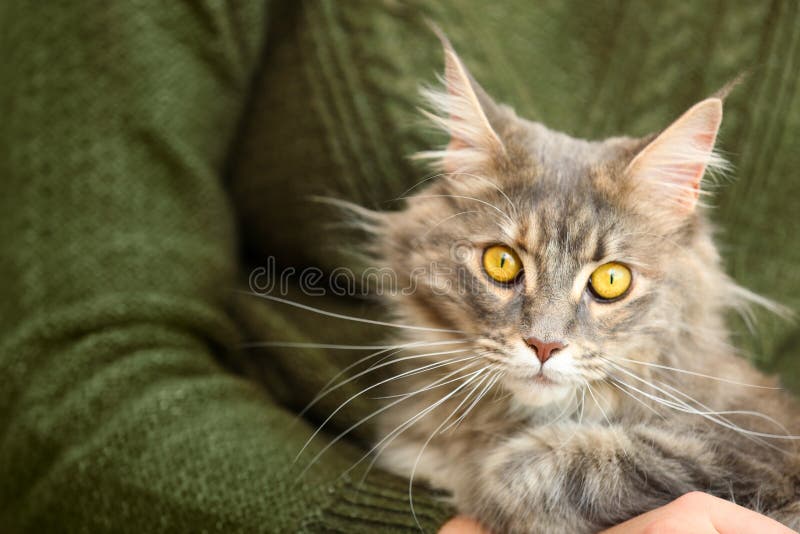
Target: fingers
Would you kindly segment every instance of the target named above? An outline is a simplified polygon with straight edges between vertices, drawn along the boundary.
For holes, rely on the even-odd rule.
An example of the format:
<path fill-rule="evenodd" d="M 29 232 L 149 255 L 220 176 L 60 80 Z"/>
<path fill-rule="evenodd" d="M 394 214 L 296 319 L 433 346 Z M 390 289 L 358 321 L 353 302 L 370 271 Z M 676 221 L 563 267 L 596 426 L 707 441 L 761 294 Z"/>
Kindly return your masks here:
<path fill-rule="evenodd" d="M 441 527 L 438 534 L 490 534 L 489 531 L 485 530 L 479 523 L 469 518 L 462 516 L 457 516 L 449 521 Z"/>
<path fill-rule="evenodd" d="M 682 499 L 692 500 L 691 506 L 701 509 L 706 509 L 712 523 L 720 534 L 730 534 L 748 532 L 770 534 L 796 534 L 794 531 L 772 519 L 728 501 L 702 493 L 693 493 L 685 495 Z"/>
<path fill-rule="evenodd" d="M 722 499 L 700 492 L 694 492 L 685 495 L 662 507 L 651 511 L 607 530 L 604 534 L 676 534 L 688 532 L 699 534 L 736 534 L 747 533 L 770 534 L 792 534 L 794 531 L 767 517 Z"/>

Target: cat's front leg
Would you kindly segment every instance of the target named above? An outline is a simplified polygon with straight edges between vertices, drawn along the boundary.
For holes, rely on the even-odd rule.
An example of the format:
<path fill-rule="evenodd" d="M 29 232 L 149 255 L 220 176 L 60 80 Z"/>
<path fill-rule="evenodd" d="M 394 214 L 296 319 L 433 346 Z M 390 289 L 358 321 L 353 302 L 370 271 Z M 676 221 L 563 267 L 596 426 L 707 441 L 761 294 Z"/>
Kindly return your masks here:
<path fill-rule="evenodd" d="M 478 518 L 495 532 L 568 533 L 595 532 L 662 505 L 692 490 L 708 490 L 721 478 L 714 452 L 699 438 L 644 426 L 629 428 L 564 424 L 523 431 L 499 443 L 483 454 L 477 452 L 463 472 L 454 496 L 461 511 Z"/>

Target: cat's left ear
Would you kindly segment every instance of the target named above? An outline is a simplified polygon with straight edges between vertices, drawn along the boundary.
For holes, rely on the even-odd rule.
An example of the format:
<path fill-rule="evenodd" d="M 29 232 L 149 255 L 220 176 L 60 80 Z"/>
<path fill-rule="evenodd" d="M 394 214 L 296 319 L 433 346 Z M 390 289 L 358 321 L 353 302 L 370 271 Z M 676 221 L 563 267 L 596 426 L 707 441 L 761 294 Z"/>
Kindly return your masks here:
<path fill-rule="evenodd" d="M 423 94 L 437 113 L 422 110 L 425 115 L 450 134 L 450 141 L 444 150 L 419 153 L 419 157 L 437 160 L 439 165 L 447 172 L 453 172 L 473 170 L 505 152 L 503 142 L 492 126 L 489 117 L 496 113 L 496 105 L 471 76 L 458 56 L 449 41 L 439 29 L 433 28 L 443 44 L 445 59 L 445 69 L 443 79 L 446 91 L 423 90 Z"/>
<path fill-rule="evenodd" d="M 725 161 L 713 152 L 718 131 L 722 120 L 722 99 L 713 97 L 697 103 L 648 144 L 630 163 L 627 168 L 627 173 L 637 189 L 642 187 L 646 192 L 650 203 L 655 203 L 665 206 L 678 215 L 687 215 L 695 210 L 701 190 L 701 181 L 708 168 L 725 168 Z"/>

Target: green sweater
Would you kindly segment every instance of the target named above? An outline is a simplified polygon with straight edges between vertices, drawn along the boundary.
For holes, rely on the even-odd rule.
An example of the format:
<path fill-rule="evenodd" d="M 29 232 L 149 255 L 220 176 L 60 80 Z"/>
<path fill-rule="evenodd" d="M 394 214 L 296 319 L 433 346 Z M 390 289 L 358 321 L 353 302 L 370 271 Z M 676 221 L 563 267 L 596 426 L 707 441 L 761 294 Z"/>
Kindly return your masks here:
<path fill-rule="evenodd" d="M 441 49 L 424 22 L 433 19 L 447 32 L 476 78 L 499 100 L 512 104 L 521 114 L 581 137 L 654 131 L 746 68 L 751 76 L 728 100 L 721 142 L 737 169 L 737 179 L 719 190 L 716 213 L 729 270 L 744 285 L 796 308 L 800 307 L 800 150 L 800 7 L 797 2 L 632 2 L 627 0 L 554 2 L 454 0 L 444 2 L 351 0 L 295 2 L 140 1 L 32 2 L 5 0 L 0 3 L 0 363 L 0 531 L 333 531 L 351 532 L 406 531 L 416 528 L 409 510 L 406 482 L 376 469 L 349 471 L 371 436 L 369 423 L 326 451 L 310 469 L 303 469 L 333 437 L 376 407 L 368 397 L 348 405 L 294 462 L 313 429 L 340 403 L 371 382 L 355 380 L 297 421 L 295 414 L 340 368 L 365 353 L 357 351 L 242 346 L 249 341 L 379 344 L 385 331 L 242 295 L 250 270 L 275 257 L 279 268 L 359 266 L 351 252 L 360 236 L 335 225 L 335 212 L 308 201 L 309 194 L 333 195 L 375 208 L 396 209 L 391 200 L 427 174 L 406 156 L 444 141 L 420 122 L 416 92 L 419 82 L 432 82 L 441 67 Z M 737 343 L 751 356 L 797 385 L 800 330 L 793 325 L 767 319 L 757 335 L 737 335 Z M 452 513 L 436 494 L 420 486 L 413 491 L 421 526 L 432 532 Z M 368 299 L 329 296 L 302 298 L 317 307 L 369 318 L 380 312 Z M 290 279 L 288 298 L 298 299 L 297 278 Z"/>

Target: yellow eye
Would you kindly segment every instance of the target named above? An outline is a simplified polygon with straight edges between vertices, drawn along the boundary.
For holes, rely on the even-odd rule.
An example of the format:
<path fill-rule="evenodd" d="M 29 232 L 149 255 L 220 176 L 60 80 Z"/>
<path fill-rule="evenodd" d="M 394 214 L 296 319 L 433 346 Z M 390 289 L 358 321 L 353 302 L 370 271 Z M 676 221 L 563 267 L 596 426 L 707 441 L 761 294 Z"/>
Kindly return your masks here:
<path fill-rule="evenodd" d="M 613 300 L 621 297 L 627 292 L 630 287 L 632 279 L 632 274 L 629 268 L 620 263 L 612 262 L 600 266 L 591 274 L 590 281 L 590 289 L 597 298 L 604 300 Z"/>
<path fill-rule="evenodd" d="M 484 252 L 483 257 L 483 266 L 486 272 L 493 280 L 503 283 L 508 283 L 513 281 L 518 276 L 522 269 L 522 262 L 514 250 L 509 247 L 502 245 L 489 246 Z"/>

